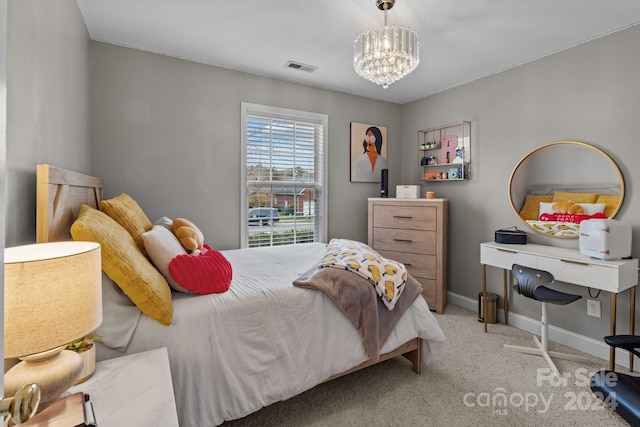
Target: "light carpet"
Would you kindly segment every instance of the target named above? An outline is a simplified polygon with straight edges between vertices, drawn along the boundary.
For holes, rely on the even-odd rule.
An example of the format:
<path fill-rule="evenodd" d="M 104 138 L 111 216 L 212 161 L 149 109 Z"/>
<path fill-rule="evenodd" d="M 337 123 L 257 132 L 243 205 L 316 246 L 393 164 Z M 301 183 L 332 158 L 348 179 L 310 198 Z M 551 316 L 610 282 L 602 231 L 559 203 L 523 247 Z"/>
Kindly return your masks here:
<path fill-rule="evenodd" d="M 474 312 L 449 304 L 444 313 L 436 317 L 448 339 L 437 358 L 428 366 L 423 365 L 421 374 L 414 374 L 407 359 L 399 357 L 318 386 L 289 400 L 276 403 L 244 418 L 222 424 L 226 427 L 264 426 L 553 426 L 627 426 L 626 422 L 602 403 L 591 393 L 588 380 L 593 372 L 608 366 L 609 362 L 552 342 L 548 343 L 551 350 L 589 356 L 589 363 L 554 360 L 563 377 L 563 381 L 554 381 L 544 359 L 540 356 L 512 352 L 502 349 L 504 343 L 525 346 L 535 346 L 530 333 L 502 324 L 489 325 L 489 331 L 485 333 Z"/>

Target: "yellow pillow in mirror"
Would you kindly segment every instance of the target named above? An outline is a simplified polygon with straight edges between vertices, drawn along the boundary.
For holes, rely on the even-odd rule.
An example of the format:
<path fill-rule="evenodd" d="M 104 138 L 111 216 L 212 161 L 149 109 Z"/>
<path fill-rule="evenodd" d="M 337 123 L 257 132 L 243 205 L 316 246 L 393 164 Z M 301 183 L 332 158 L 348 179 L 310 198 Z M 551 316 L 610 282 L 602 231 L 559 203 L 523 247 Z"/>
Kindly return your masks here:
<path fill-rule="evenodd" d="M 128 232 L 114 220 L 104 213 L 87 205 L 82 205 L 78 217 L 72 225 L 70 231 L 74 240 L 96 242 L 101 245 L 102 263 L 102 269 L 122 290 L 143 313 L 164 325 L 170 325 L 172 318 L 173 307 L 171 291 L 168 284 L 164 278 L 145 256 L 140 251 Z"/>
<path fill-rule="evenodd" d="M 526 196 L 525 202 L 520 212 L 520 216 L 525 220 L 538 220 L 540 212 L 540 202 L 552 202 L 553 195 L 530 195 L 532 194 Z"/>
<path fill-rule="evenodd" d="M 570 201 L 576 203 L 595 203 L 598 197 L 598 193 L 579 193 L 569 192 L 555 191 L 553 197 L 552 202 L 559 202 Z"/>
<path fill-rule="evenodd" d="M 610 219 L 618 207 L 620 200 L 620 195 L 606 195 L 600 194 L 597 199 L 597 203 L 605 203 L 605 207 L 604 214 Z"/>

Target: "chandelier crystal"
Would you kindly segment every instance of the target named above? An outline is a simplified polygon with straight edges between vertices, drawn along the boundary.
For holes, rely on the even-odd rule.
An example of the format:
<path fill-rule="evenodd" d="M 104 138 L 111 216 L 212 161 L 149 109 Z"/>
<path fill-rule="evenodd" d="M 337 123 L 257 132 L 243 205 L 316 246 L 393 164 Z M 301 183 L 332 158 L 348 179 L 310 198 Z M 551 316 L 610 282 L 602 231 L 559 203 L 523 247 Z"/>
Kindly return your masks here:
<path fill-rule="evenodd" d="M 395 0 L 376 0 L 376 6 L 384 12 L 384 27 L 366 31 L 357 36 L 353 44 L 354 50 L 354 68 L 359 75 L 379 85 L 386 89 L 390 84 L 400 79 L 413 71 L 419 63 L 418 36 L 417 31 L 406 28 L 387 25 L 387 12 L 395 4 Z"/>

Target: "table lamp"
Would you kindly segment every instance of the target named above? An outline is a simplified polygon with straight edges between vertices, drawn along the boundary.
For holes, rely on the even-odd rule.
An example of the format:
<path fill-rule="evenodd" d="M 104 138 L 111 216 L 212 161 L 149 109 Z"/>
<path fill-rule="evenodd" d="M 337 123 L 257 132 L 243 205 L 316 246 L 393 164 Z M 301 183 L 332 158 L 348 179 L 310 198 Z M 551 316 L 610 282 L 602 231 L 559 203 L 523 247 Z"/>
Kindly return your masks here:
<path fill-rule="evenodd" d="M 6 248 L 4 254 L 5 267 L 4 280 L 4 358 L 19 358 L 23 360 L 4 374 L 4 391 L 6 396 L 12 396 L 23 384 L 36 383 L 41 391 L 41 404 L 45 405 L 58 397 L 76 382 L 81 373 L 83 361 L 77 353 L 64 349 L 67 344 L 92 332 L 102 323 L 101 262 L 101 249 L 99 244 L 91 242 L 67 241 L 35 244 Z"/>

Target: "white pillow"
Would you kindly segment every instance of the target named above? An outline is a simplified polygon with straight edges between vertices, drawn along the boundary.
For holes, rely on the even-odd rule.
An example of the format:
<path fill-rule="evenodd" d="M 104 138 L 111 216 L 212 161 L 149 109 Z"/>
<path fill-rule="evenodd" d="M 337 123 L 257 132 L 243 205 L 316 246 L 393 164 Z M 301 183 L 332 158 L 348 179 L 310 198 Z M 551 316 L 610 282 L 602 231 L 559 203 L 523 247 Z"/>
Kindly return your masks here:
<path fill-rule="evenodd" d="M 144 243 L 145 249 L 154 265 L 157 269 L 167 281 L 170 287 L 181 292 L 188 292 L 172 279 L 169 273 L 169 265 L 173 258 L 178 255 L 187 254 L 187 252 L 173 232 L 164 226 L 156 224 L 152 229 L 142 234 L 142 239 Z"/>
<path fill-rule="evenodd" d="M 598 213 L 604 213 L 605 207 L 606 209 L 606 204 L 604 203 L 577 203 L 583 208 L 584 214 L 592 215 Z"/>
<path fill-rule="evenodd" d="M 540 202 L 539 214 L 541 215 L 545 213 L 548 214 L 553 214 L 556 212 L 552 207 L 555 203 L 556 202 L 550 203 L 552 202 Z"/>

